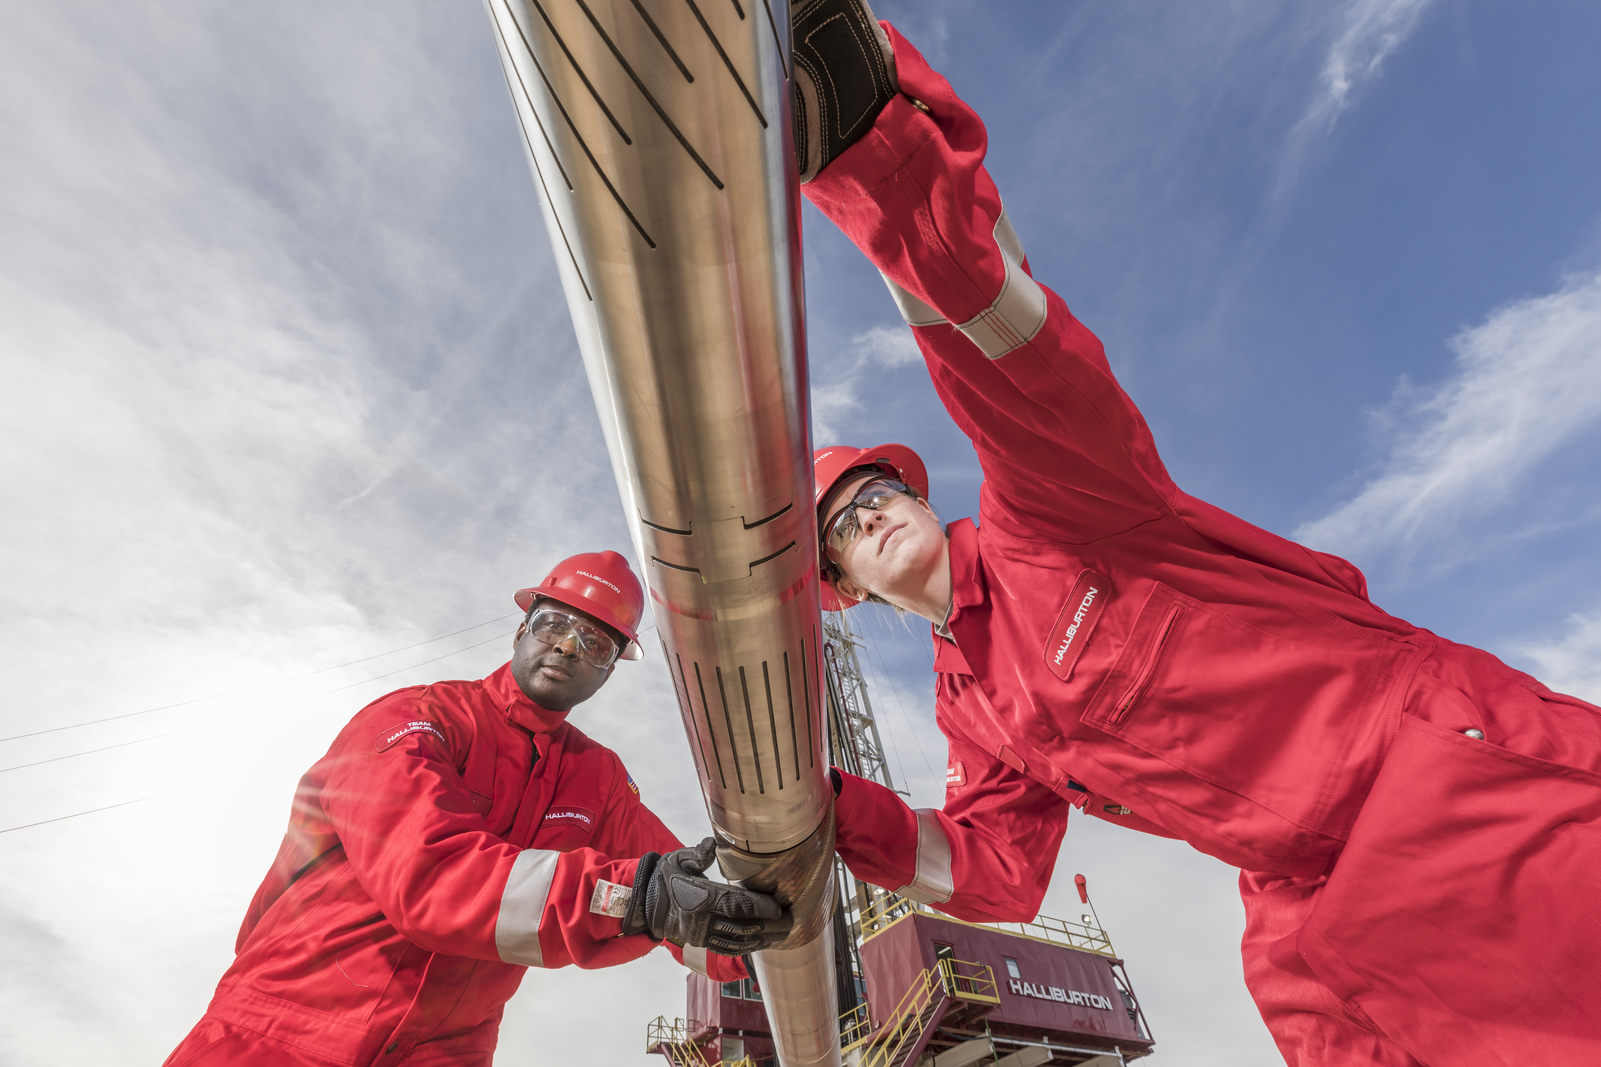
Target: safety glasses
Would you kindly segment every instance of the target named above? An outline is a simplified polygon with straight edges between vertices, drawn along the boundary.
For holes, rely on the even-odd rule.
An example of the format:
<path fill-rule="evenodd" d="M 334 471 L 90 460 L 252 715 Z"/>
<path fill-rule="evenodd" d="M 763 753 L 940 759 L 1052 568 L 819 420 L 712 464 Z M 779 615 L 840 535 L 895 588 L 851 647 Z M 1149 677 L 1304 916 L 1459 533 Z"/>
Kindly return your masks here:
<path fill-rule="evenodd" d="M 895 497 L 909 492 L 908 487 L 900 481 L 886 477 L 871 480 L 858 489 L 852 500 L 832 514 L 820 527 L 821 543 L 825 560 L 831 558 L 829 553 L 842 553 L 857 537 L 861 531 L 857 509 L 878 511 L 888 506 Z"/>
<path fill-rule="evenodd" d="M 539 608 L 533 612 L 527 623 L 527 632 L 537 640 L 552 646 L 558 646 L 571 637 L 576 638 L 576 650 L 579 658 L 595 667 L 606 668 L 615 662 L 621 650 L 615 639 L 603 629 L 588 620 L 554 608 Z"/>

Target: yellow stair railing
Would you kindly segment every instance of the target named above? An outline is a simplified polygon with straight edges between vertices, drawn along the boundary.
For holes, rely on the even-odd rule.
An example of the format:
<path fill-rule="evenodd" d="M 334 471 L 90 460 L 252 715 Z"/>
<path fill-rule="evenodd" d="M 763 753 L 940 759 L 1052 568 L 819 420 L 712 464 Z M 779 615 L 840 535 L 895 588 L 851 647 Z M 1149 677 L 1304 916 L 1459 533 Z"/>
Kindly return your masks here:
<path fill-rule="evenodd" d="M 928 906 L 874 887 L 863 887 L 870 889 L 870 898 L 861 905 L 858 923 L 861 940 L 865 942 L 882 933 L 899 920 L 913 914 L 923 914 L 947 922 L 996 930 L 1014 935 L 1115 958 L 1116 954 L 1106 932 L 1093 925 L 1040 916 L 1029 922 L 1011 923 L 971 923 L 934 910 Z"/>
<path fill-rule="evenodd" d="M 708 1060 L 705 1050 L 691 1038 L 703 1029 L 705 1025 L 696 1021 L 679 1018 L 669 1022 L 665 1016 L 659 1016 L 647 1024 L 647 1054 L 662 1051 L 673 1067 L 758 1067 L 748 1055 L 736 1061 Z"/>
<path fill-rule="evenodd" d="M 700 1024 L 692 1020 L 676 1019 L 670 1022 L 662 1015 L 647 1024 L 647 1054 L 661 1050 L 673 1067 L 716 1067 L 707 1058 L 703 1049 L 689 1038 L 700 1029 Z"/>
<path fill-rule="evenodd" d="M 883 1027 L 875 1034 L 871 1033 L 865 1004 L 841 1016 L 842 1052 L 862 1048 L 858 1067 L 900 1067 L 915 1049 L 943 1000 L 950 998 L 980 1005 L 996 1005 L 1000 1003 L 992 970 L 983 964 L 945 958 L 938 961 L 936 967 L 923 970 L 913 982 Z"/>

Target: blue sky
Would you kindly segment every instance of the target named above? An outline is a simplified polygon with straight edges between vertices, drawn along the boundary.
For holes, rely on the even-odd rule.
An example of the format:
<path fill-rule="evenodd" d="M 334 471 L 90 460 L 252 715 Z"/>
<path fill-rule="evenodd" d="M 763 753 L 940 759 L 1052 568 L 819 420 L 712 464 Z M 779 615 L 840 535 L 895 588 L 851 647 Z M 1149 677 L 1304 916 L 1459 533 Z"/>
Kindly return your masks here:
<path fill-rule="evenodd" d="M 0 475 L 8 508 L 0 635 L 9 654 L 0 737 L 0 759 L 1 830 L 134 800 L 111 810 L 0 833 L 1 1062 L 157 1062 L 196 1018 L 230 956 L 233 932 L 280 836 L 294 782 L 358 705 L 399 684 L 485 674 L 505 658 L 511 592 L 568 552 L 629 543 L 484 15 L 473 5 L 147 3 L 10 5 L 0 15 Z M 1304 3 L 882 2 L 878 5 L 991 124 L 991 167 L 1035 269 L 1101 337 L 1182 487 L 1270 529 L 1349 557 L 1367 571 L 1376 602 L 1445 636 L 1484 646 L 1569 692 L 1601 699 L 1601 66 L 1601 13 L 1592 4 L 1379 0 Z M 1165 1065 L 1273 1064 L 1276 1056 L 1240 984 L 1233 872 L 1180 846 L 1096 825 L 1071 827 L 1046 913 L 1077 915 L 1069 875 L 1082 870 L 1147 1007 Z M 977 464 L 942 412 L 876 273 L 816 212 L 806 209 L 808 312 L 818 441 L 908 442 L 931 461 L 934 500 L 948 519 L 976 511 Z M 617 972 L 530 976 L 508 1013 L 503 1055 L 641 1065 L 644 1021 L 683 1012 L 680 971 L 657 955 Z M 650 658 L 623 669 L 579 721 L 624 756 L 651 805 L 685 838 L 705 827 L 662 665 Z M 926 633 L 879 614 L 863 617 L 881 727 L 916 804 L 936 803 L 942 746 L 932 726 Z M 70 730 L 68 725 L 181 702 L 181 706 Z"/>

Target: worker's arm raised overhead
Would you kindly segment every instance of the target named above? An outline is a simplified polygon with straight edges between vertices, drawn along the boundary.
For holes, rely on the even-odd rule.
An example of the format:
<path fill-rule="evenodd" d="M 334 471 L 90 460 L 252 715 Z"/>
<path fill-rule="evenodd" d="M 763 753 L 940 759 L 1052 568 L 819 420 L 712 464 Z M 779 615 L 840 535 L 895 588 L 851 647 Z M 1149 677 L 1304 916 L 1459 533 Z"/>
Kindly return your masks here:
<path fill-rule="evenodd" d="M 956 423 L 972 439 L 986 475 L 985 494 L 1002 496 L 1004 519 L 1035 535 L 1075 541 L 1094 540 L 1158 516 L 1171 504 L 1174 490 L 1141 414 L 1114 379 L 1098 339 L 1073 317 L 1060 297 L 1033 280 L 995 185 L 983 166 L 988 137 L 980 119 L 902 36 L 889 28 L 902 93 L 881 112 L 873 129 L 804 187 L 805 194 L 846 233 L 883 273 L 924 354 L 937 390 Z"/>

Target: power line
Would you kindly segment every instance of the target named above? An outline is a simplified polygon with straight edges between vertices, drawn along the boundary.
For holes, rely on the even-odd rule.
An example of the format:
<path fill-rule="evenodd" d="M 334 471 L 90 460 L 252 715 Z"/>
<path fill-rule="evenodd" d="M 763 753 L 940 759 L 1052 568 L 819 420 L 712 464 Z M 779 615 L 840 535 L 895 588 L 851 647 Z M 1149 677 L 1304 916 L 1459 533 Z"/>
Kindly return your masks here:
<path fill-rule="evenodd" d="M 450 657 L 513 635 L 517 631 L 507 631 L 453 652 L 403 668 L 309 696 L 301 699 L 309 700 L 328 695 L 407 671 Z"/>
<path fill-rule="evenodd" d="M 320 674 L 427 645 L 510 618 L 522 616 L 520 612 L 500 616 L 456 631 L 420 642 L 301 674 L 193 699 L 122 714 L 0 738 L 0 743 L 129 718 L 250 692 L 263 688 L 316 676 Z"/>
<path fill-rule="evenodd" d="M 89 810 L 4 829 L 0 833 L 6 833 L 71 819 L 112 809 L 139 803 L 157 798 L 157 794 Z"/>
<path fill-rule="evenodd" d="M 0 768 L 1 773 L 32 767 L 89 754 L 106 751 L 113 749 L 146 742 L 173 735 L 176 731 L 132 740 L 88 750 L 81 751 L 24 764 Z"/>
<path fill-rule="evenodd" d="M 411 670 L 415 668 L 439 661 L 505 638 L 512 635 L 516 631 L 508 631 L 503 633 L 446 654 L 386 673 L 364 679 L 320 693 L 300 698 L 302 700 L 311 700 L 334 693 L 339 692 Z M 12 767 L 0 768 L 0 773 L 31 767 L 104 751 L 111 749 L 118 748 L 171 736 L 182 731 L 170 731 L 166 733 L 87 750 L 84 750 L 26 764 L 18 765 Z M 238 690 L 238 692 L 247 692 L 248 690 Z M 366 659 L 379 658 L 377 657 L 366 657 Z M 323 673 L 322 670 L 311 674 Z M 363 662 L 363 660 L 358 660 L 350 662 Z M 259 685 L 251 689 L 261 688 Z M 304 675 L 300 677 L 307 677 L 311 675 Z M 419 647 L 415 645 L 407 647 Z M 500 620 L 490 620 L 491 622 Z M 468 627 L 472 629 L 477 627 Z"/>

